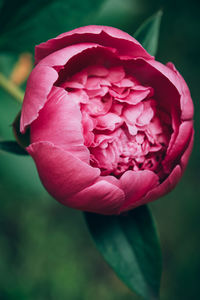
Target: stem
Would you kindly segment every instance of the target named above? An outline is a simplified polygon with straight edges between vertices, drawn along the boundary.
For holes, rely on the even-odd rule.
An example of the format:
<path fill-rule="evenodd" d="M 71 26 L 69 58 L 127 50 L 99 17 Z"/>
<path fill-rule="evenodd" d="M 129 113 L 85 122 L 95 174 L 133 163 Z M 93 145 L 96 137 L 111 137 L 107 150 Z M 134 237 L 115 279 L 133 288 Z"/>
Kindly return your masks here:
<path fill-rule="evenodd" d="M 1 73 L 0 74 L 0 87 L 1 87 L 6 91 L 14 98 L 19 102 L 22 103 L 22 101 L 23 103 L 24 93 L 21 89 L 8 79 Z"/>

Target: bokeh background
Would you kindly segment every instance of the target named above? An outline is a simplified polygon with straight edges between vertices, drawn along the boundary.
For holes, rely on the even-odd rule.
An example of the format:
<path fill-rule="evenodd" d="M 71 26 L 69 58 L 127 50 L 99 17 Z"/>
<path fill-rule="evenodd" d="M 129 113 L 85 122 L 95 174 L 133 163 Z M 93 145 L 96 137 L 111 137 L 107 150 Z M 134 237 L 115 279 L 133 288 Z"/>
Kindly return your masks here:
<path fill-rule="evenodd" d="M 32 67 L 34 45 L 55 36 L 60 33 L 82 25 L 99 24 L 115 26 L 133 34 L 139 25 L 149 16 L 161 8 L 164 12 L 161 27 L 157 59 L 164 63 L 172 60 L 189 85 L 195 106 L 195 129 L 196 133 L 194 149 L 187 169 L 181 181 L 173 192 L 159 200 L 151 204 L 158 226 L 163 254 L 163 273 L 161 289 L 161 300 L 199 300 L 200 264 L 200 177 L 199 172 L 200 162 L 200 124 L 199 120 L 200 108 L 199 100 L 200 46 L 200 1 L 172 0 L 166 1 L 150 0 L 80 0 L 34 1 L 14 0 L 6 1 L 0 0 L 0 72 L 25 89 L 25 77 Z M 30 157 L 21 157 L 0 152 L 0 300 L 60 300 L 64 299 L 75 300 L 121 300 L 140 299 L 128 290 L 117 278 L 103 260 L 93 244 L 86 227 L 82 213 L 62 206 L 49 196 L 40 183 L 35 167 Z M 13 139 L 11 125 L 20 108 L 20 104 L 0 88 L 0 139 Z"/>

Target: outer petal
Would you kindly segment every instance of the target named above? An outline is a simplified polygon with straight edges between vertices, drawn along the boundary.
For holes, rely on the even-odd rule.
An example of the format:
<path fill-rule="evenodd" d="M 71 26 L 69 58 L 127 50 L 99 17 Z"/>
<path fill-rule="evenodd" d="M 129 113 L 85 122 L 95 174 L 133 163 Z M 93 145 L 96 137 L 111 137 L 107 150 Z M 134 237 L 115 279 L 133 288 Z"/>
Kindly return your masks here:
<path fill-rule="evenodd" d="M 189 90 L 183 78 L 175 68 L 173 64 L 168 62 L 167 66 L 164 65 L 154 60 L 151 60 L 147 62 L 150 64 L 166 77 L 176 88 L 178 91 L 180 95 L 181 118 L 183 120 L 189 120 L 193 118 L 193 103 L 190 94 Z"/>
<path fill-rule="evenodd" d="M 92 25 L 90 26 L 81 27 L 71 31 L 62 34 L 57 37 L 39 45 L 35 49 L 35 60 L 37 64 L 41 59 L 58 50 L 71 45 L 81 43 L 96 43 L 107 47 L 113 47 L 117 49 L 121 55 L 128 55 L 132 57 L 143 57 L 148 59 L 153 58 L 146 51 L 139 43 L 139 42 L 132 37 L 128 34 L 118 29 L 112 27 Z"/>
<path fill-rule="evenodd" d="M 43 107 L 47 99 L 47 97 L 52 87 L 53 83 L 57 80 L 58 76 L 57 72 L 54 69 L 47 66 L 41 66 L 39 65 L 35 68 L 34 68 L 29 77 L 27 83 L 23 104 L 21 115 L 20 126 L 20 130 L 23 134 L 25 131 L 25 127 L 31 123 L 31 122 L 37 118 L 39 110 Z"/>
<path fill-rule="evenodd" d="M 107 215 L 110 214 L 117 214 L 118 211 L 121 205 L 123 204 L 125 196 L 123 191 L 115 185 L 110 183 L 105 180 L 101 180 L 96 183 L 80 192 L 73 197 L 69 199 L 63 200 L 63 204 L 74 207 L 78 209 Z"/>
<path fill-rule="evenodd" d="M 175 109 L 178 119 L 180 119 L 181 110 L 180 107 L 180 94 L 173 82 L 167 77 L 169 73 L 173 73 L 170 69 L 152 59 L 146 60 L 142 58 L 133 59 L 129 59 L 121 58 L 123 62 L 124 66 L 128 73 L 134 77 L 135 77 L 140 81 L 142 85 L 154 88 L 154 99 L 158 100 L 159 105 L 163 110 L 171 113 L 172 109 Z"/>
<path fill-rule="evenodd" d="M 193 104 L 190 93 L 189 89 L 185 81 L 178 71 L 176 69 L 174 65 L 170 62 L 168 64 L 167 62 L 167 67 L 170 68 L 173 72 L 173 76 L 170 76 L 171 81 L 175 83 L 174 84 L 177 88 L 181 96 L 181 100 L 182 118 L 184 120 L 188 120 L 192 118 L 193 117 L 194 109 Z"/>
<path fill-rule="evenodd" d="M 180 166 L 178 164 L 173 170 L 171 174 L 167 177 L 165 181 L 164 181 L 159 185 L 148 192 L 145 196 L 135 203 L 135 207 L 142 205 L 147 203 L 158 199 L 171 191 L 176 185 L 179 181 L 182 175 L 182 171 Z"/>
<path fill-rule="evenodd" d="M 63 66 L 68 63 L 71 58 L 89 49 L 94 48 L 104 48 L 100 46 L 95 44 L 81 44 L 77 45 L 74 45 L 60 50 L 51 54 L 39 64 L 35 67 L 30 75 L 27 83 L 26 92 L 24 98 L 21 117 L 20 126 L 20 130 L 23 134 L 27 126 L 31 124 L 38 116 L 39 112 L 47 101 L 47 97 L 53 85 L 58 78 L 58 73 L 53 67 Z M 106 48 L 107 51 L 111 51 L 111 49 Z"/>
<path fill-rule="evenodd" d="M 52 67 L 54 66 L 56 67 L 61 66 L 65 66 L 71 58 L 75 57 L 77 55 L 81 54 L 81 53 L 90 49 L 101 49 L 108 52 L 115 53 L 116 53 L 116 50 L 115 49 L 110 47 L 106 47 L 99 45 L 95 43 L 84 43 L 80 44 L 77 44 L 66 47 L 56 51 L 52 53 L 43 59 L 42 59 L 38 65 L 47 65 Z M 79 69 L 78 72 L 80 71 Z"/>
<path fill-rule="evenodd" d="M 126 197 L 123 205 L 120 209 L 120 212 L 126 211 L 131 209 L 137 206 L 136 204 L 140 198 L 141 199 L 149 190 L 151 190 L 159 184 L 159 179 L 157 175 L 153 172 L 148 170 L 143 170 L 145 171 L 137 171 L 139 172 L 129 171 L 125 172 L 120 179 L 121 185 Z"/>
<path fill-rule="evenodd" d="M 194 132 L 193 130 L 192 134 L 189 144 L 185 152 L 182 156 L 181 159 L 181 167 L 183 171 L 184 171 L 187 165 L 190 155 L 192 151 L 194 139 Z"/>
<path fill-rule="evenodd" d="M 38 117 L 31 125 L 31 143 L 43 141 L 49 141 L 55 145 L 60 147 L 64 150 L 68 151 L 75 156 L 80 159 L 89 164 L 89 153 L 88 149 L 84 145 L 84 141 L 82 133 L 82 126 L 81 124 L 82 118 L 79 106 L 76 102 L 72 101 L 71 96 L 63 89 L 58 87 L 54 87 L 48 97 L 48 101 L 40 112 Z"/>
<path fill-rule="evenodd" d="M 27 150 L 34 160 L 35 161 L 40 178 L 43 184 L 49 193 L 60 202 L 66 202 L 71 197 L 82 190 L 91 185 L 99 178 L 100 170 L 92 167 L 78 159 L 68 152 L 63 150 L 49 142 L 39 142 L 30 145 Z"/>
<path fill-rule="evenodd" d="M 177 137 L 171 148 L 169 148 L 166 154 L 166 157 L 163 162 L 164 169 L 166 173 L 170 173 L 173 168 L 180 160 L 181 155 L 182 155 L 188 146 L 189 143 L 193 134 L 193 121 L 186 121 L 182 123 L 179 128 L 179 132 Z"/>

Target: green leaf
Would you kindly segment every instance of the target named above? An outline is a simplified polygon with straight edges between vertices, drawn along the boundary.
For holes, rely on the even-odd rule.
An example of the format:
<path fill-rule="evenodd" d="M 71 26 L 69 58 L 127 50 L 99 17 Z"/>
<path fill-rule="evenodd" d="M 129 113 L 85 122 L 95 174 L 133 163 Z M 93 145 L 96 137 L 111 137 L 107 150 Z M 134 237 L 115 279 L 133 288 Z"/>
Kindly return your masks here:
<path fill-rule="evenodd" d="M 26 134 L 21 134 L 20 129 L 20 124 L 21 110 L 17 115 L 12 125 L 13 127 L 13 132 L 16 140 L 19 145 L 23 148 L 28 147 L 26 146 L 30 145 L 30 129 L 27 129 L 25 133 Z"/>
<path fill-rule="evenodd" d="M 116 273 L 121 280 L 132 290 L 145 299 L 159 299 L 159 293 L 161 273 L 161 254 L 159 240 L 157 234 L 155 225 L 150 211 L 147 206 L 142 206 L 131 211 L 127 215 L 113 216 L 107 216 L 90 213 L 85 214 L 88 227 L 98 249 L 106 261 Z"/>
<path fill-rule="evenodd" d="M 15 154 L 22 155 L 28 155 L 28 153 L 20 146 L 19 145 L 17 142 L 13 141 L 0 141 L 0 150 L 1 150 Z"/>
<path fill-rule="evenodd" d="M 155 56 L 157 51 L 160 26 L 162 15 L 163 14 L 161 10 L 146 20 L 138 29 L 135 33 L 134 36 L 143 46 L 151 55 Z"/>
<path fill-rule="evenodd" d="M 36 44 L 43 42 L 63 32 L 65 32 L 80 26 L 91 24 L 95 22 L 95 16 L 99 8 L 104 1 L 105 0 L 98 0 L 94 1 L 88 0 L 83 1 L 79 0 L 27 0 L 13 1 L 13 6 L 10 10 L 10 1 L 4 0 L 2 8 L 0 10 L 0 47 L 1 51 L 11 51 L 14 53 L 29 51 L 33 52 Z"/>
<path fill-rule="evenodd" d="M 4 0 L 1 7 L 0 12 L 0 33 L 4 32 L 8 32 L 10 30 L 15 27 L 17 27 L 25 23 L 32 18 L 40 11 L 47 6 L 54 0 L 19 0 L 15 1 L 9 0 L 11 1 Z"/>
<path fill-rule="evenodd" d="M 11 124 L 12 124 L 17 114 L 21 108 L 21 104 L 17 101 L 14 100 L 13 97 L 2 88 L 0 86 L 0 110 L 1 114 L 0 123 L 0 139 L 1 141 L 6 140 L 13 140 L 13 133 Z M 17 59 L 17 57 L 9 54 L 8 53 L 4 53 L 4 54 L 0 53 L 0 69 L 3 74 L 9 79 Z"/>

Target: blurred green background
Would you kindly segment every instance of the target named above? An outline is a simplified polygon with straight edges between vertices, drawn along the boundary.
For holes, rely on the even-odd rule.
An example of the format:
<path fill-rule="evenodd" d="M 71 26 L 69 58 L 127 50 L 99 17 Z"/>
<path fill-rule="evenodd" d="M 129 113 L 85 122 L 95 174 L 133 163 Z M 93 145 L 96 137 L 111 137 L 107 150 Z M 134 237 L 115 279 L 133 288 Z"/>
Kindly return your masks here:
<path fill-rule="evenodd" d="M 82 25 L 99 24 L 115 26 L 133 34 L 142 21 L 162 7 L 164 11 L 161 29 L 157 59 L 164 63 L 172 60 L 189 85 L 195 106 L 195 129 L 196 133 L 194 149 L 187 169 L 181 181 L 173 192 L 150 205 L 157 220 L 163 254 L 163 273 L 161 289 L 161 300 L 182 300 L 186 299 L 195 300 L 199 299 L 200 263 L 200 184 L 199 166 L 200 125 L 198 121 L 200 110 L 199 98 L 200 46 L 200 20 L 199 16 L 200 6 L 200 1 L 172 0 L 167 1 L 145 0 L 90 0 L 26 1 L 22 0 L 14 1 L 6 1 L 0 0 L 0 71 L 9 78 L 21 52 L 33 53 L 35 44 L 48 39 L 60 33 Z M 116 277 L 103 260 L 92 242 L 85 224 L 82 213 L 62 206 L 49 196 L 40 183 L 35 167 L 30 157 L 21 157 L 1 152 L 0 159 L 0 300 L 60 300 L 64 299 L 77 300 L 121 300 L 140 299 L 128 290 Z M 20 109 L 20 105 L 0 88 L 0 139 L 13 139 L 11 125 L 15 116 Z M 26 87 L 23 82 L 22 88 Z"/>

